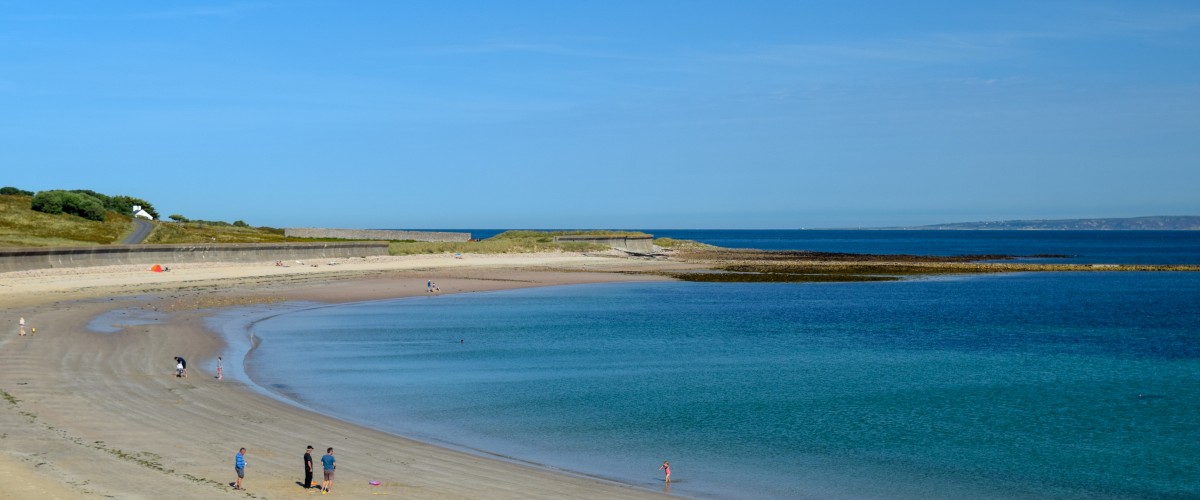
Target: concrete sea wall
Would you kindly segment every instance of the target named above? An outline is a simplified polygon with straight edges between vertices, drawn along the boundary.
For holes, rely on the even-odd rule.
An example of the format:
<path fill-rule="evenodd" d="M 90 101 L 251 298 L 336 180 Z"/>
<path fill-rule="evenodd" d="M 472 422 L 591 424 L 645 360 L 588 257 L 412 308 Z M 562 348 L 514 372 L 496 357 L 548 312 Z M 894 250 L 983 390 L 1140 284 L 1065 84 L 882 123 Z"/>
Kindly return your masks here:
<path fill-rule="evenodd" d="M 434 232 L 390 230 L 340 229 L 318 228 L 285 228 L 285 237 L 310 238 L 330 238 L 354 240 L 381 240 L 385 241 L 408 240 L 430 242 L 465 242 L 470 240 L 472 234 L 461 232 Z"/>
<path fill-rule="evenodd" d="M 555 236 L 554 242 L 575 242 L 592 243 L 604 245 L 620 250 L 638 253 L 653 253 L 653 236 L 600 236 L 578 235 L 568 235 L 564 236 Z"/>
<path fill-rule="evenodd" d="M 0 272 L 53 268 L 98 266 L 123 264 L 164 265 L 199 262 L 249 262 L 340 258 L 388 255 L 388 242 L 314 242 L 308 243 L 188 244 L 152 245 L 109 245 L 85 247 L 25 248 L 0 248 Z"/>

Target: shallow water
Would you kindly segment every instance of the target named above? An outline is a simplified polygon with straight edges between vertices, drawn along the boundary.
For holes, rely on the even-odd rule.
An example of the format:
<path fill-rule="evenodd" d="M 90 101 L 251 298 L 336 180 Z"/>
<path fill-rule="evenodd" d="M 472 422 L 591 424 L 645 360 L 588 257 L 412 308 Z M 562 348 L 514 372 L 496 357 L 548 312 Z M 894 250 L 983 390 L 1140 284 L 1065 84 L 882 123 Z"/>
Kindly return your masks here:
<path fill-rule="evenodd" d="M 643 283 L 572 286 L 384 301 L 288 312 L 251 326 L 261 345 L 246 359 L 250 377 L 263 387 L 312 408 L 389 431 L 658 489 L 663 487 L 656 468 L 665 459 L 673 463 L 673 494 L 726 498 L 869 497 L 881 498 L 1046 497 L 1064 498 L 1200 496 L 1200 370 L 1200 273 L 1041 273 L 876 283 L 800 284 Z"/>

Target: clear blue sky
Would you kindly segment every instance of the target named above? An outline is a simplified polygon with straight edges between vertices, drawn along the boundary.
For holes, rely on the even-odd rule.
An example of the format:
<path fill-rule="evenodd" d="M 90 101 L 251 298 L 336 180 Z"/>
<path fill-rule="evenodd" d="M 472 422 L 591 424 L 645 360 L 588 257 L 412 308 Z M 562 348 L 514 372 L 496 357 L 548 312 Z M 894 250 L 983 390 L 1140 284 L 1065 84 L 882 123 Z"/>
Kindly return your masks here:
<path fill-rule="evenodd" d="M 386 228 L 761 228 L 889 226 L 979 220 L 1200 214 L 1200 3 L 1193 1 L 756 1 L 483 1 L 87 2 L 0 2 L 0 183 L 30 190 L 82 188 L 149 199 L 161 213 L 262 225 Z"/>

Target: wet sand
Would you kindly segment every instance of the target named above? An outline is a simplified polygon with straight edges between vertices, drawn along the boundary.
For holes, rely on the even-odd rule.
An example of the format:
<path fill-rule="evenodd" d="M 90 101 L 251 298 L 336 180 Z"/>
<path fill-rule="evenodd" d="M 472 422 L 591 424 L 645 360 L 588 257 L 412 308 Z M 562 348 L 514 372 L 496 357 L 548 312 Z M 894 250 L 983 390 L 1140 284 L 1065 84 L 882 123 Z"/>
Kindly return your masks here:
<path fill-rule="evenodd" d="M 277 401 L 234 379 L 217 381 L 207 368 L 226 347 L 220 335 L 206 329 L 204 318 L 234 306 L 291 301 L 350 302 L 426 294 L 425 281 L 435 280 L 445 294 L 552 285 L 657 279 L 625 272 L 690 267 L 686 264 L 564 253 L 550 254 L 384 257 L 313 263 L 202 264 L 171 266 L 170 273 L 150 273 L 145 265 L 0 273 L 0 317 L 7 325 L 0 333 L 0 476 L 5 478 L 0 498 L 213 498 L 297 498 L 321 494 L 301 487 L 304 446 L 315 446 L 316 480 L 321 478 L 319 459 L 328 445 L 334 447 L 339 466 L 331 494 L 355 498 L 376 494 L 412 498 L 627 498 L 662 497 L 656 492 L 559 470 L 460 452 L 361 427 Z M 155 312 L 161 320 L 113 326 L 113 333 L 99 333 L 86 327 L 94 318 L 119 308 Z M 233 459 L 239 447 L 248 448 L 245 491 L 233 491 Z M 175 378 L 172 358 L 178 355 L 189 359 L 189 377 Z M 18 317 L 37 329 L 37 336 L 17 336 Z M 314 375 L 320 371 L 320 353 L 313 353 Z M 646 477 L 656 476 L 652 459 Z M 226 365 L 242 361 L 226 358 Z"/>

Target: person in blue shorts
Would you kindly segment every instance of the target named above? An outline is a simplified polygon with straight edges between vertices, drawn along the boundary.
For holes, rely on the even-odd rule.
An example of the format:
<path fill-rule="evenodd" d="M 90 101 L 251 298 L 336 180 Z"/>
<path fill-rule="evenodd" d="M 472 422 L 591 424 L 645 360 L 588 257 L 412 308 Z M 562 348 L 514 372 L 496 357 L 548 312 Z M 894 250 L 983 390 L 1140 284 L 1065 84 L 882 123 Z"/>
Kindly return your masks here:
<path fill-rule="evenodd" d="M 334 478 L 334 473 L 336 468 L 335 459 L 333 455 L 333 448 L 329 447 L 325 455 L 320 459 L 323 465 L 324 479 L 322 494 L 328 493 Z"/>
<path fill-rule="evenodd" d="M 235 470 L 237 477 L 234 489 L 239 490 L 243 489 L 242 487 L 242 483 L 244 476 L 244 472 L 246 465 L 245 459 L 244 457 L 247 451 L 244 447 L 239 449 L 239 451 L 235 457 Z"/>

